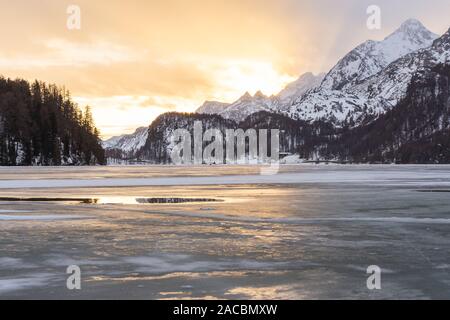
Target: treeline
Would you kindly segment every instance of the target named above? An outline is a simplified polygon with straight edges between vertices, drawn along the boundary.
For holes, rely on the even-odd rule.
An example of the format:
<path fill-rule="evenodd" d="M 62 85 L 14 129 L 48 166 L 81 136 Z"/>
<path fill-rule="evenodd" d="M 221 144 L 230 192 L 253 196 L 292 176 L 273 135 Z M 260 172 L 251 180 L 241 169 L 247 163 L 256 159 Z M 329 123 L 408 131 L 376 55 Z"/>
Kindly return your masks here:
<path fill-rule="evenodd" d="M 0 165 L 10 166 L 19 165 L 86 165 L 105 164 L 105 158 L 104 151 L 100 143 L 99 132 L 94 124 L 90 108 L 88 106 L 83 113 L 71 99 L 69 92 L 62 88 L 37 81 L 31 84 L 21 79 L 13 80 L 0 77 Z"/>

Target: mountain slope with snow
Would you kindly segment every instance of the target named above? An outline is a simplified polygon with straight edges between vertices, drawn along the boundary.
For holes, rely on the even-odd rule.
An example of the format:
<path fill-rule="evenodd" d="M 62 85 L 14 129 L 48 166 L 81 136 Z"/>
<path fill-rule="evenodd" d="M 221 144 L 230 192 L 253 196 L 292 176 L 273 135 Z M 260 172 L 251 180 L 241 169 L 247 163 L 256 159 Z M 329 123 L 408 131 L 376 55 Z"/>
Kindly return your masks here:
<path fill-rule="evenodd" d="M 345 58 L 338 63 L 327 76 L 320 87 L 305 95 L 290 107 L 288 114 L 291 118 L 311 121 L 320 119 L 329 121 L 339 125 L 345 123 L 356 125 L 368 116 L 375 116 L 385 112 L 397 104 L 400 99 L 406 94 L 406 90 L 414 74 L 425 67 L 431 68 L 439 62 L 445 62 L 445 56 L 449 51 L 443 46 L 438 44 L 442 41 L 442 37 L 430 43 L 428 47 L 411 52 L 395 60 L 378 72 L 367 77 L 375 68 L 370 68 L 358 71 L 365 79 L 342 77 L 330 77 L 330 75 L 349 75 L 345 67 L 342 72 L 335 72 Z M 403 51 L 416 48 L 413 44 L 421 46 L 428 42 L 432 34 L 416 20 L 408 20 L 399 29 L 386 39 L 392 48 L 393 40 L 396 48 L 402 48 Z M 384 50 L 390 54 L 383 54 L 381 61 L 387 57 L 391 58 L 395 55 L 388 50 Z M 337 86 L 341 89 L 332 89 Z"/>
<path fill-rule="evenodd" d="M 133 154 L 138 150 L 143 147 L 146 142 L 148 135 L 148 127 L 140 127 L 133 133 L 120 136 L 113 137 L 105 141 L 103 141 L 102 145 L 106 152 L 116 151 L 119 150 L 122 154 L 122 156 L 126 157 Z"/>
<path fill-rule="evenodd" d="M 434 67 L 426 66 L 414 75 L 410 81 L 404 97 L 391 109 L 373 121 L 355 128 L 343 131 L 339 138 L 329 142 L 326 148 L 322 149 L 322 157 L 344 159 L 358 162 L 403 163 L 450 163 L 450 63 L 444 64 L 437 63 Z"/>
<path fill-rule="evenodd" d="M 367 115 L 381 114 L 397 103 L 400 97 L 405 94 L 406 87 L 411 78 L 407 75 L 415 70 L 415 66 L 405 67 L 404 71 L 397 75 L 393 74 L 385 75 L 375 79 L 374 76 L 388 69 L 389 65 L 408 55 L 430 47 L 438 36 L 425 28 L 418 20 L 408 19 L 397 30 L 381 41 L 367 41 L 352 50 L 333 67 L 328 74 L 316 76 L 310 73 L 306 73 L 275 96 L 267 97 L 260 93 L 253 96 L 246 94 L 233 103 L 229 104 L 214 102 L 206 102 L 196 113 L 217 114 L 235 121 L 242 121 L 251 114 L 263 111 L 269 112 L 282 113 L 292 118 L 310 121 L 322 119 L 337 124 L 341 124 L 346 121 L 356 124 Z"/>
<path fill-rule="evenodd" d="M 423 48 L 429 47 L 438 36 L 425 28 L 418 20 L 410 19 L 402 23 L 401 27 L 382 41 L 374 41 L 370 40 L 365 42 L 354 49 L 338 62 L 326 76 L 321 86 L 322 88 L 332 90 L 343 90 L 356 83 L 360 82 L 377 73 L 399 58 L 405 55 Z"/>

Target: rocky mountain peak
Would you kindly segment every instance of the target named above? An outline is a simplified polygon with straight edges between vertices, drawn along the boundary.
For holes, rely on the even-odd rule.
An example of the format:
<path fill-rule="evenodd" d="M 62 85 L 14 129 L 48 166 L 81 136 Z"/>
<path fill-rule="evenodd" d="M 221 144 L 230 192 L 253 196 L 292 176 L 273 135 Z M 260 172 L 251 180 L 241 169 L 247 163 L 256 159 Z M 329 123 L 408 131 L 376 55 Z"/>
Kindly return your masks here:
<path fill-rule="evenodd" d="M 400 28 L 397 30 L 405 31 L 403 32 L 414 31 L 424 31 L 422 30 L 428 31 L 424 25 L 418 20 L 413 18 L 410 18 L 401 24 Z"/>
<path fill-rule="evenodd" d="M 243 96 L 241 96 L 239 100 L 247 100 L 252 99 L 252 95 L 247 91 Z"/>
<path fill-rule="evenodd" d="M 407 42 L 420 46 L 418 49 L 431 45 L 431 42 L 438 37 L 437 35 L 427 29 L 419 20 L 413 19 L 408 19 L 395 31 L 392 34 L 385 38 L 385 42 L 390 43 Z"/>
<path fill-rule="evenodd" d="M 263 99 L 268 97 L 261 92 L 262 91 L 257 91 L 254 96 L 254 98 L 259 99 Z"/>

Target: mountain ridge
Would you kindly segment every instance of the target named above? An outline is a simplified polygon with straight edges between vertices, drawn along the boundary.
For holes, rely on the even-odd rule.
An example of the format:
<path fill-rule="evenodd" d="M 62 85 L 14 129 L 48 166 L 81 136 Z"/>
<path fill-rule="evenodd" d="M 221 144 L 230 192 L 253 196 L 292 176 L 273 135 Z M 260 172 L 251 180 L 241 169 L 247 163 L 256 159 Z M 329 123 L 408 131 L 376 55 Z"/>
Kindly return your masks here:
<path fill-rule="evenodd" d="M 378 42 L 368 41 L 355 48 L 360 50 L 366 46 L 372 47 L 378 43 L 389 44 L 393 41 L 404 50 L 395 54 L 407 53 L 396 59 L 389 50 L 380 50 L 389 53 L 378 56 L 369 56 L 369 60 L 357 58 L 360 64 L 365 66 L 367 61 L 378 61 L 375 68 L 369 68 L 356 77 L 339 77 L 347 71 L 345 61 L 353 61 L 355 49 L 351 51 L 332 68 L 328 74 L 316 75 L 307 72 L 275 96 L 268 97 L 259 92 L 252 96 L 248 92 L 231 104 L 207 101 L 195 113 L 211 125 L 215 123 L 220 126 L 225 121 L 230 120 L 229 125 L 233 128 L 238 125 L 244 128 L 257 124 L 287 130 L 289 137 L 285 138 L 283 147 L 286 152 L 302 152 L 303 156 L 312 158 L 322 155 L 328 158 L 329 154 L 321 152 L 320 144 L 331 150 L 333 141 L 329 137 L 343 135 L 347 132 L 365 132 L 371 122 L 378 123 L 384 119 L 384 115 L 394 113 L 396 108 L 400 108 L 402 102 L 409 93 L 409 89 L 416 78 L 425 75 L 438 77 L 439 73 L 433 71 L 437 66 L 450 64 L 450 29 L 439 38 L 429 31 L 417 20 L 409 19 L 383 40 Z M 161 142 L 171 133 L 164 126 L 183 126 L 190 122 L 191 114 L 171 114 L 173 123 L 168 120 L 153 122 L 149 129 L 158 132 L 150 137 L 159 141 L 153 143 L 163 149 L 166 142 Z M 312 76 L 316 81 L 311 87 L 299 93 L 294 89 L 301 87 L 301 80 Z M 330 83 L 338 84 L 341 89 L 337 90 L 330 88 Z M 343 73 L 334 72 L 344 64 Z M 334 156 L 342 157 L 342 153 L 336 151 Z M 289 102 L 284 103 L 282 99 L 289 96 Z M 294 128 L 294 122 L 298 124 L 298 132 Z M 149 142 L 150 135 L 145 146 L 154 145 Z M 159 155 L 153 154 L 152 159 L 158 159 Z M 317 76 L 324 78 L 318 84 Z M 372 161 L 374 157 L 367 157 L 368 161 Z M 417 142 L 411 142 L 415 149 Z M 339 145 L 344 148 L 349 148 L 344 144 Z M 427 141 L 437 141 L 437 137 L 430 140 Z M 370 133 L 376 139 L 376 133 Z M 443 132 L 440 139 L 446 136 Z M 406 39 L 406 45 L 401 43 Z M 285 90 L 287 96 L 282 96 Z"/>
<path fill-rule="evenodd" d="M 334 70 L 353 57 L 353 51 L 344 57 L 329 73 L 319 88 L 303 96 L 290 108 L 288 115 L 293 118 L 311 121 L 319 119 L 326 119 L 338 125 L 348 122 L 358 125 L 366 116 L 379 115 L 393 107 L 406 92 L 407 86 L 414 72 L 418 71 L 418 66 L 408 61 L 425 51 L 433 51 L 433 44 L 436 40 L 431 32 L 427 31 L 420 22 L 410 19 L 392 34 L 384 39 L 398 38 L 405 35 L 405 29 L 409 38 L 411 29 L 418 28 L 422 31 L 418 41 L 420 45 L 429 44 L 429 46 L 412 51 L 398 58 L 379 71 L 368 76 L 370 70 L 366 70 L 363 80 L 351 79 L 343 77 L 339 83 L 340 90 L 331 90 L 327 78 L 338 73 Z M 344 74 L 348 74 L 344 67 Z M 407 38 L 409 44 L 411 39 Z M 435 65 L 437 61 L 431 64 Z"/>
<path fill-rule="evenodd" d="M 211 114 L 219 114 L 225 118 L 237 121 L 242 121 L 250 114 L 262 111 L 269 111 L 276 112 L 294 101 L 297 97 L 318 86 L 322 81 L 325 75 L 324 72 L 316 75 L 310 72 L 308 72 L 303 74 L 296 80 L 290 83 L 282 90 L 277 94 L 269 97 L 265 95 L 260 91 L 257 92 L 252 96 L 248 91 L 235 101 L 231 103 L 227 103 L 212 101 L 207 101 L 195 111 L 196 113 Z"/>
<path fill-rule="evenodd" d="M 438 36 L 425 28 L 421 22 L 415 19 L 408 19 L 395 31 L 380 41 L 369 40 L 361 44 L 344 56 L 329 72 L 320 87 L 332 90 L 340 90 L 345 89 L 350 85 L 363 80 L 377 73 L 394 61 L 407 54 L 429 46 Z"/>

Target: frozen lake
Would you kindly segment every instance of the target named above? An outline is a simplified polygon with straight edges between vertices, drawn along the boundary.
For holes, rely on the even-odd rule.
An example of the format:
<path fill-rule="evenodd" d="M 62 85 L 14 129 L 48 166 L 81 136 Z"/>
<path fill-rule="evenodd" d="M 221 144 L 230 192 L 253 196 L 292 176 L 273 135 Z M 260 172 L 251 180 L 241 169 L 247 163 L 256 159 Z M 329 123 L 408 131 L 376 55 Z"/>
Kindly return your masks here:
<path fill-rule="evenodd" d="M 279 175 L 259 176 L 259 168 L 250 166 L 207 166 L 195 167 L 141 166 L 114 167 L 0 168 L 0 299 L 26 298 L 65 299 L 83 298 L 154 299 L 198 299 L 203 298 L 242 299 L 317 299 L 328 298 L 411 299 L 450 298 L 450 166 L 291 165 L 282 166 Z M 78 265 L 81 270 L 82 290 L 69 291 L 66 286 L 68 265 Z M 367 266 L 376 265 L 382 269 L 382 290 L 367 290 Z"/>

